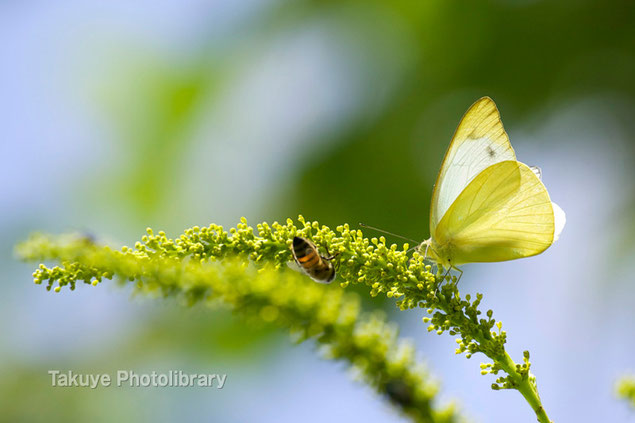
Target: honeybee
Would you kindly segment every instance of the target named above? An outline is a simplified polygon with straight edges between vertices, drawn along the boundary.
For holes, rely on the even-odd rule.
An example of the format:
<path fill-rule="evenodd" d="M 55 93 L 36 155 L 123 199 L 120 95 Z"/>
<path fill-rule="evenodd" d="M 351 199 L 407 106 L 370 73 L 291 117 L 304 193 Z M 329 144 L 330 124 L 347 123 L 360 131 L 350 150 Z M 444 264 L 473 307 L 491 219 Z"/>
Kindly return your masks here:
<path fill-rule="evenodd" d="M 295 260 L 299 267 L 310 277 L 316 282 L 328 284 L 334 280 L 336 275 L 335 268 L 331 262 L 337 255 L 331 256 L 327 249 L 329 257 L 325 257 L 320 254 L 316 246 L 310 240 L 300 237 L 295 236 L 293 240 L 293 244 L 291 249 Z"/>

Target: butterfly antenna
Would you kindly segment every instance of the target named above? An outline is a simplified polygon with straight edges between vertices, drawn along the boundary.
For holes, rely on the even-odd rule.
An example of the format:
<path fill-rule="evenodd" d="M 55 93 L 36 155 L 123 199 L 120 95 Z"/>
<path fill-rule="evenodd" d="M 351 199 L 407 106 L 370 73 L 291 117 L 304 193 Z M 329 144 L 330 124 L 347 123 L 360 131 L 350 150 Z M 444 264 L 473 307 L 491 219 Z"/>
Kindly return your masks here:
<path fill-rule="evenodd" d="M 409 241 L 416 243 L 414 244 L 419 244 L 420 242 L 415 240 L 398 235 L 378 228 L 371 226 L 365 224 L 360 222 L 359 226 L 377 231 L 383 233 L 399 238 Z"/>

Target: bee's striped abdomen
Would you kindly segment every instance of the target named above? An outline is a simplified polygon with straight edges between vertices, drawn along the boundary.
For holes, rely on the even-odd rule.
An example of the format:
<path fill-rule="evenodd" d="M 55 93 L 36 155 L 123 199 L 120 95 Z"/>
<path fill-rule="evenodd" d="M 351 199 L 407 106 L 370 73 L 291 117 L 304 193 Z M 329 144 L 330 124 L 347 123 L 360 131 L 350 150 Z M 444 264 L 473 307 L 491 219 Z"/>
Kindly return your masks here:
<path fill-rule="evenodd" d="M 304 272 L 317 282 L 324 283 L 330 283 L 335 277 L 335 271 L 334 267 L 330 261 L 320 255 L 316 246 L 310 241 L 304 238 L 298 237 L 294 237 L 292 250 L 296 263 L 301 267 Z"/>

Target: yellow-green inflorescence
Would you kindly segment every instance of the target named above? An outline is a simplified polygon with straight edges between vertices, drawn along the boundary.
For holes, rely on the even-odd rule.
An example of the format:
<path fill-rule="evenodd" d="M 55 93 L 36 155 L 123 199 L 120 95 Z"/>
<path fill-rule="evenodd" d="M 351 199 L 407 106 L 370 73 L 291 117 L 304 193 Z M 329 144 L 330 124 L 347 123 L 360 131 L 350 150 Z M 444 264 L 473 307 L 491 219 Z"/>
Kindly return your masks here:
<path fill-rule="evenodd" d="M 456 354 L 465 353 L 468 358 L 480 351 L 493 361 L 482 365 L 482 373 L 498 374 L 502 370 L 507 375 L 498 377 L 493 389 L 517 388 L 532 406 L 540 421 L 548 421 L 538 398 L 535 381 L 529 370 L 528 352 L 520 365 L 514 363 L 505 351 L 506 334 L 500 322 L 495 322 L 491 309 L 483 317 L 478 308 L 483 295 L 461 297 L 455 283 L 443 283 L 443 275 L 432 273 L 432 267 L 416 252 L 411 256 L 407 255 L 409 244 L 387 246 L 384 237 L 368 239 L 347 224 L 337 227 L 335 231 L 299 216 L 297 225 L 289 218 L 285 224 L 257 224 L 257 235 L 244 218 L 236 227 L 226 231 L 220 226 L 193 227 L 174 240 L 167 238 L 164 232 L 155 233 L 150 229 L 134 247 L 113 250 L 106 246 L 99 246 L 84 237 L 34 235 L 16 248 L 18 253 L 24 260 L 57 262 L 61 265 L 50 268 L 42 264 L 33 274 L 36 283 L 58 292 L 65 286 L 74 289 L 78 280 L 94 285 L 114 276 L 123 281 L 134 281 L 140 291 L 178 297 L 188 302 L 220 300 L 246 316 L 276 323 L 300 334 L 302 338 L 310 337 L 327 346 L 331 356 L 352 362 L 370 383 L 416 421 L 456 421 L 454 410 L 432 411 L 431 402 L 435 390 L 424 383 L 426 376 L 419 370 L 415 371 L 412 348 L 397 343 L 396 333 L 377 317 L 360 317 L 357 298 L 336 287 L 316 284 L 302 274 L 288 270 L 287 264 L 293 260 L 290 248 L 294 235 L 311 239 L 322 251 L 329 250 L 331 254 L 339 253 L 335 261 L 340 287 L 361 283 L 368 286 L 371 296 L 382 294 L 395 299 L 400 310 L 424 308 L 430 316 L 422 318 L 430 331 L 458 336 Z"/>
<path fill-rule="evenodd" d="M 635 374 L 621 377 L 616 384 L 616 392 L 619 398 L 621 398 L 627 401 L 634 410 L 635 408 Z"/>

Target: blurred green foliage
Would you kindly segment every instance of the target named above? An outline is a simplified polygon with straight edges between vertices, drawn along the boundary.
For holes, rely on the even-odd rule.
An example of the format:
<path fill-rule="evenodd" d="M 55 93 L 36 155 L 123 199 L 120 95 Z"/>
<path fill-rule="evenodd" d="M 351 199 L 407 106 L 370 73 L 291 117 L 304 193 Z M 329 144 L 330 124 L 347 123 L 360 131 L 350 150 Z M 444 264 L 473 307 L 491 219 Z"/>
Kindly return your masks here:
<path fill-rule="evenodd" d="M 117 58 L 125 65 L 118 68 L 110 80 L 103 81 L 100 96 L 116 130 L 115 139 L 121 144 L 113 147 L 120 149 L 122 161 L 119 165 L 120 170 L 114 178 L 103 180 L 101 189 L 93 191 L 96 200 L 106 198 L 126 207 L 125 216 L 143 226 L 150 220 L 170 218 L 165 212 L 165 195 L 177 190 L 184 182 L 182 169 L 186 166 L 184 162 L 191 144 L 193 129 L 202 112 L 209 109 L 208 98 L 213 97 L 219 82 L 219 75 L 207 66 L 198 64 L 169 62 L 148 54 L 133 57 L 127 56 Z"/>
<path fill-rule="evenodd" d="M 490 95 L 499 105 L 505 123 L 517 123 L 547 107 L 586 96 L 613 95 L 626 98 L 632 112 L 635 90 L 635 3 L 627 1 L 589 1 L 539 2 L 501 0 L 480 2 L 438 1 L 421 3 L 404 1 L 388 2 L 300 2 L 293 10 L 308 8 L 300 16 L 331 15 L 344 45 L 354 44 L 356 51 L 349 51 L 351 60 L 364 59 L 361 69 L 368 93 L 382 91 L 388 83 L 395 87 L 389 94 L 380 96 L 381 104 L 373 101 L 373 94 L 360 108 L 358 121 L 350 122 L 347 130 L 340 133 L 329 151 L 315 159 L 305 157 L 306 163 L 288 197 L 284 212 L 292 214 L 298 211 L 329 224 L 364 222 L 412 237 L 424 239 L 428 229 L 428 205 L 433 182 L 454 129 L 466 107 L 482 95 Z M 373 72 L 388 66 L 383 62 L 402 64 L 400 57 L 405 49 L 410 54 L 405 72 Z M 626 129 L 635 129 L 628 113 L 615 111 Z M 391 31 L 374 31 L 386 24 L 386 20 L 396 27 Z M 368 184 L 368 174 L 373 175 L 374 183 Z M 399 75 L 397 82 L 385 79 Z M 285 7 L 283 13 L 296 15 Z M 321 195 L 315 195 L 321 186 Z"/>
<path fill-rule="evenodd" d="M 132 239 L 147 225 L 183 230 L 182 218 L 193 205 L 169 203 L 185 182 L 182 177 L 193 133 L 223 94 L 231 93 L 235 74 L 254 65 L 254 53 L 271 49 L 282 39 L 292 39 L 311 25 L 320 27 L 343 71 L 352 75 L 358 95 L 345 126 L 317 133 L 308 140 L 287 183 L 271 187 L 270 202 L 249 219 L 270 221 L 300 214 L 334 227 L 345 222 L 355 225 L 359 221 L 417 239 L 427 238 L 429 197 L 444 152 L 462 113 L 478 97 L 489 94 L 499 105 L 505 124 L 516 125 L 529 117 L 582 98 L 595 97 L 613 108 L 615 98 L 623 106 L 610 109 L 626 133 L 633 133 L 635 100 L 635 2 L 625 0 L 535 1 L 529 0 L 449 1 L 346 1 L 273 2 L 245 21 L 235 37 L 213 41 L 204 18 L 187 26 L 200 37 L 187 54 L 167 58 L 154 53 L 130 55 L 123 53 L 109 56 L 114 72 L 101 75 L 102 105 L 115 132 L 118 166 L 115 174 L 96 176 L 100 183 L 85 188 L 89 199 L 120 219 L 117 225 L 138 229 Z M 175 354 L 193 354 L 209 363 L 226 348 L 229 356 L 253 360 L 255 351 L 272 351 L 271 331 L 249 328 L 221 313 L 177 312 L 166 305 L 150 312 L 144 323 L 145 331 L 82 365 L 91 369 L 114 366 L 125 357 L 177 347 Z M 127 406 L 121 394 L 114 406 L 106 392 L 52 391 L 42 376 L 52 361 L 33 368 L 13 361 L 4 363 L 0 389 L 0 405 L 6 421 L 77 421 L 104 415 L 103 421 L 135 415 L 132 409 L 140 410 L 133 393 Z M 237 167 L 255 180 L 260 176 Z M 34 404 L 48 412 L 38 416 Z M 312 99 L 298 97 L 298 104 Z"/>

